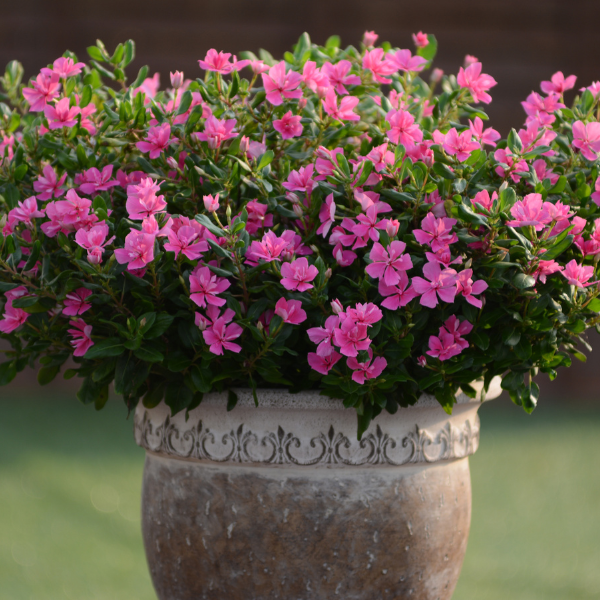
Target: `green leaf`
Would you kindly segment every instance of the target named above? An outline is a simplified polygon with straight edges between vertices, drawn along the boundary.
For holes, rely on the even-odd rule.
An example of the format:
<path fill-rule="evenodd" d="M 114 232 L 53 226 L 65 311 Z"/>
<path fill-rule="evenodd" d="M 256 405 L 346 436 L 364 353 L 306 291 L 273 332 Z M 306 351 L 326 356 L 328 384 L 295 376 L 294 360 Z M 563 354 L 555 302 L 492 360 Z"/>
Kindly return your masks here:
<path fill-rule="evenodd" d="M 165 393 L 165 385 L 155 385 L 149 387 L 149 390 L 142 400 L 143 406 L 150 409 L 158 406 L 164 397 Z"/>
<path fill-rule="evenodd" d="M 232 256 L 230 251 L 222 247 L 216 242 L 210 238 L 206 238 L 206 240 L 211 247 L 214 252 L 219 256 L 227 259 L 232 260 Z"/>
<path fill-rule="evenodd" d="M 211 377 L 210 372 L 204 370 L 197 365 L 193 365 L 190 371 L 190 375 L 193 383 L 197 391 L 204 393 L 208 393 L 212 390 Z"/>
<path fill-rule="evenodd" d="M 121 355 L 125 351 L 125 347 L 123 346 L 123 342 L 120 338 L 112 337 L 114 338 L 109 338 L 96 343 L 85 353 L 85 358 L 91 360 L 112 357 Z"/>
<path fill-rule="evenodd" d="M 502 212 L 506 211 L 512 207 L 516 202 L 516 192 L 512 187 L 508 187 L 500 192 L 499 197 L 499 211 Z"/>
<path fill-rule="evenodd" d="M 16 365 L 16 361 L 3 362 L 5 363 L 0 364 L 0 386 L 8 385 L 16 376 L 17 372 Z"/>
<path fill-rule="evenodd" d="M 329 49 L 336 48 L 340 48 L 341 43 L 341 39 L 340 36 L 336 35 L 332 35 L 326 40 L 325 44 L 325 48 Z"/>
<path fill-rule="evenodd" d="M 274 153 L 272 150 L 268 150 L 261 156 L 257 167 L 257 171 L 259 171 L 266 167 L 266 166 L 270 165 L 274 157 Z"/>
<path fill-rule="evenodd" d="M 513 153 L 518 155 L 522 153 L 523 148 L 523 144 L 516 130 L 513 128 L 510 132 L 507 139 L 507 144 L 509 148 Z"/>
<path fill-rule="evenodd" d="M 229 98 L 234 98 L 238 92 L 240 83 L 240 80 L 239 75 L 237 70 L 233 70 L 232 75 L 232 80 L 228 95 Z"/>
<path fill-rule="evenodd" d="M 572 234 L 568 234 L 563 240 L 556 244 L 550 247 L 541 257 L 544 260 L 553 260 L 559 256 L 569 248 L 572 244 L 574 240 L 574 236 Z"/>
<path fill-rule="evenodd" d="M 188 90 L 186 90 L 181 97 L 181 101 L 179 107 L 177 111 L 177 115 L 185 114 L 189 109 L 193 98 L 192 93 Z"/>
<path fill-rule="evenodd" d="M 448 180 L 452 180 L 456 179 L 456 175 L 448 166 L 444 164 L 439 162 L 435 162 L 432 169 L 435 173 L 443 178 Z"/>
<path fill-rule="evenodd" d="M 60 366 L 44 366 L 38 371 L 37 378 L 39 385 L 46 385 L 55 379 L 60 370 Z"/>
<path fill-rule="evenodd" d="M 154 339 L 159 337 L 165 333 L 171 325 L 175 317 L 167 313 L 159 313 L 156 317 L 154 323 L 150 329 L 145 333 L 144 338 L 147 339 Z"/>
<path fill-rule="evenodd" d="M 193 402 L 193 392 L 182 382 L 169 382 L 166 387 L 165 402 L 171 409 L 171 414 L 174 415 L 187 408 Z"/>
<path fill-rule="evenodd" d="M 232 390 L 228 390 L 228 394 L 227 411 L 231 411 L 236 406 L 238 401 L 238 397 L 236 393 Z"/>
<path fill-rule="evenodd" d="M 482 331 L 476 331 L 470 334 L 470 338 L 475 344 L 478 347 L 482 350 L 485 351 L 489 348 L 490 340 L 489 335 Z"/>
<path fill-rule="evenodd" d="M 304 32 L 300 37 L 297 43 L 294 48 L 294 52 L 293 56 L 297 62 L 301 62 L 303 60 L 304 56 L 311 48 L 311 41 L 310 37 L 308 33 Z"/>
<path fill-rule="evenodd" d="M 588 303 L 587 308 L 589 310 L 597 313 L 600 312 L 600 298 L 594 298 Z"/>
<path fill-rule="evenodd" d="M 100 49 L 96 46 L 91 46 L 87 48 L 87 52 L 90 57 L 95 60 L 100 62 L 104 61 L 104 56 Z"/>
<path fill-rule="evenodd" d="M 201 224 L 217 237 L 226 237 L 226 232 L 220 228 L 215 224 L 211 221 L 209 217 L 203 214 L 199 214 L 195 216 L 195 220 Z"/>
<path fill-rule="evenodd" d="M 85 405 L 93 403 L 102 396 L 104 390 L 107 389 L 107 386 L 93 381 L 90 375 L 84 379 L 81 387 L 77 393 L 77 398 Z"/>
<path fill-rule="evenodd" d="M 154 348 L 147 346 L 140 346 L 138 349 L 134 350 L 134 355 L 141 360 L 147 362 L 153 363 L 160 362 L 164 362 L 164 355 L 159 351 Z"/>
<path fill-rule="evenodd" d="M 513 278 L 512 282 L 515 287 L 522 290 L 531 288 L 535 286 L 535 279 L 532 277 L 523 273 L 519 273 Z"/>

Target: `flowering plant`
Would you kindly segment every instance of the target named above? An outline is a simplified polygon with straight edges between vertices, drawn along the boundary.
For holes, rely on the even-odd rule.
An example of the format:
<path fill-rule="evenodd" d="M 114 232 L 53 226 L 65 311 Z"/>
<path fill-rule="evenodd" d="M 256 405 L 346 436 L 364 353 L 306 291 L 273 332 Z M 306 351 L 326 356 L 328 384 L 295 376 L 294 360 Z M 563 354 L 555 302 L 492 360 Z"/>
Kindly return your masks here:
<path fill-rule="evenodd" d="M 171 73 L 171 88 L 159 92 L 159 74 L 149 77 L 145 66 L 130 85 L 124 71 L 134 56 L 134 42 L 121 43 L 111 56 L 100 41 L 88 49 L 91 60 L 87 65 L 68 52 L 23 86 L 21 65 L 11 62 L 2 81 L 0 165 L 0 290 L 3 294 L 0 333 L 12 345 L 0 367 L 0 383 L 6 384 L 20 371 L 39 362 L 38 382 L 49 383 L 72 357 L 64 377 L 81 377 L 80 401 L 103 407 L 110 382 L 131 408 L 139 401 L 152 407 L 164 399 L 174 413 L 197 406 L 205 392 L 229 390 L 229 409 L 236 403 L 235 387 L 286 387 L 293 391 L 315 388 L 357 410 L 360 436 L 374 416 L 414 403 L 422 392 L 432 393 L 449 413 L 458 388 L 474 396 L 473 380 L 501 375 L 513 401 L 531 412 L 540 392 L 532 378 L 539 370 L 554 378 L 558 367 L 584 357 L 579 347 L 591 349 L 581 334 L 600 323 L 597 266 L 600 255 L 600 81 L 580 90 L 568 109 L 563 94 L 575 86 L 575 77 L 556 74 L 525 100 L 526 124 L 503 141 L 495 130 L 483 126 L 494 80 L 471 55 L 455 77 L 435 69 L 424 79 L 438 47 L 434 35 L 415 34 L 416 52 L 376 44 L 377 35 L 367 31 L 360 48 L 341 48 L 337 35 L 317 47 L 305 33 L 280 62 L 264 51 L 238 58 L 212 49 L 199 64 L 199 78 L 187 81 L 181 72 Z"/>

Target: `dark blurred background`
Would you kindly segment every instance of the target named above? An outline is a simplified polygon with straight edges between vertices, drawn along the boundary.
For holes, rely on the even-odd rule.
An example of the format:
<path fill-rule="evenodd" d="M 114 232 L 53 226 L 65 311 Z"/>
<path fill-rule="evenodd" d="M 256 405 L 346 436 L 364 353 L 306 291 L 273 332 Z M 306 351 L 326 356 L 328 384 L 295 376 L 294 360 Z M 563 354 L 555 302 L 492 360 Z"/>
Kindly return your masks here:
<path fill-rule="evenodd" d="M 358 45 L 365 29 L 374 30 L 394 46 L 413 48 L 411 34 L 420 30 L 437 35 L 439 49 L 435 64 L 447 73 L 457 73 L 466 54 L 476 55 L 483 63 L 484 70 L 499 82 L 492 91 L 493 101 L 486 109 L 490 116 L 490 123 L 505 136 L 512 126 L 518 128 L 525 121 L 520 101 L 558 70 L 578 76 L 577 88 L 600 79 L 600 48 L 597 35 L 600 23 L 600 6 L 597 0 L 430 0 L 426 2 L 399 0 L 305 0 L 301 2 L 286 0 L 174 0 L 167 2 L 156 0 L 21 0 L 17 2 L 2 0 L 0 4 L 0 68 L 10 60 L 18 58 L 24 65 L 27 77 L 33 76 L 67 49 L 74 51 L 82 61 L 88 59 L 85 49 L 100 38 L 111 52 L 119 42 L 132 38 L 137 43 L 137 57 L 130 68 L 130 77 L 134 78 L 140 66 L 148 63 L 151 73 L 160 72 L 163 86 L 169 84 L 169 70 L 183 70 L 191 79 L 202 74 L 197 62 L 211 47 L 235 53 L 265 48 L 277 57 L 290 48 L 305 30 L 316 43 L 323 43 L 332 34 L 341 35 L 343 45 Z M 597 398 L 598 370 L 600 366 L 600 345 L 597 333 L 591 332 L 588 341 L 598 348 L 585 365 L 577 363 L 550 385 L 545 376 L 540 379 L 543 397 L 567 401 L 575 390 L 579 402 Z M 13 386 L 36 385 L 30 373 L 17 379 Z"/>

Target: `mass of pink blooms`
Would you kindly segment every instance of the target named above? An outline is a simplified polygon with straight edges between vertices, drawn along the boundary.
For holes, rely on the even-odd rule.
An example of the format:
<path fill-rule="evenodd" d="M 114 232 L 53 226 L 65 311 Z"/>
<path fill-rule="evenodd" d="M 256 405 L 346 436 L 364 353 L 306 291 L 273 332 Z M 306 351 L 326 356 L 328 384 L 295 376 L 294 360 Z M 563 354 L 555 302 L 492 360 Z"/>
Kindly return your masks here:
<path fill-rule="evenodd" d="M 352 381 L 361 386 L 390 374 L 385 349 L 374 339 L 393 312 L 407 325 L 398 342 L 409 333 L 413 316 L 422 311 L 442 324 L 414 357 L 420 368 L 436 368 L 474 346 L 471 336 L 494 288 L 491 252 L 500 270 L 516 264 L 506 258 L 513 242 L 524 244 L 522 284 L 532 292 L 551 281 L 566 281 L 573 290 L 597 295 L 597 259 L 600 255 L 600 217 L 591 216 L 600 204 L 600 123 L 593 110 L 573 112 L 572 125 L 567 124 L 565 93 L 575 93 L 576 76 L 556 72 L 523 102 L 526 122 L 505 141 L 493 127 L 486 127 L 483 109 L 463 106 L 490 104 L 496 81 L 472 55 L 450 79 L 438 69 L 431 73 L 426 95 L 417 83 L 432 63 L 428 53 L 433 38 L 420 31 L 412 35 L 415 50 L 377 46 L 378 35 L 367 30 L 359 53 L 331 52 L 319 61 L 309 52 L 297 62 L 238 57 L 212 48 L 199 63 L 198 75 L 215 84 L 216 100 L 212 101 L 206 84 L 194 84 L 178 71 L 171 73 L 171 89 L 161 93 L 158 75 L 138 80 L 127 101 L 139 97 L 139 116 L 106 111 L 84 96 L 83 88 L 66 95 L 89 65 L 61 56 L 21 89 L 28 111 L 38 119 L 37 134 L 67 139 L 81 134 L 124 153 L 106 165 L 75 149 L 72 155 L 86 165 L 69 172 L 64 159 L 45 162 L 31 184 L 30 196 L 19 198 L 1 221 L 3 237 L 18 235 L 22 242 L 22 260 L 14 269 L 23 269 L 36 239 L 55 240 L 100 276 L 116 263 L 141 285 L 156 286 L 159 263 L 168 255 L 177 270 L 174 289 L 194 306 L 194 322 L 210 354 L 221 357 L 242 352 L 248 324 L 241 319 L 252 307 L 244 273 L 267 273 L 255 302 L 267 287 L 276 298 L 252 319 L 256 335 L 277 335 L 284 325 L 305 326 L 304 339 L 313 345 L 305 358 L 313 371 L 326 377 L 344 364 Z M 78 285 L 65 292 L 53 314 L 64 317 L 74 357 L 83 357 L 97 343 L 93 286 Z M 6 292 L 0 331 L 9 335 L 25 325 L 31 316 L 18 300 L 36 293 L 25 281 L 34 280 L 42 262 L 35 262 L 21 284 Z M 360 277 L 354 301 L 327 296 L 326 285 L 336 277 L 355 280 Z M 147 124 L 129 131 L 130 138 L 102 137 L 110 122 L 122 118 Z M 559 149 L 582 168 L 582 181 L 569 176 L 557 156 Z M 0 159 L 11 161 L 20 139 L 2 134 Z M 549 241 L 572 235 L 568 261 L 554 252 Z M 568 184 L 590 207 L 567 205 L 559 195 Z M 235 187 L 242 181 L 254 197 L 237 204 Z M 433 89 L 441 82 L 445 102 L 455 102 L 446 114 Z M 192 214 L 173 208 L 179 202 L 195 202 Z M 600 83 L 582 90 L 597 103 Z M 474 166 L 481 171 L 465 180 L 462 173 Z M 236 175 L 225 174 L 224 161 L 231 161 Z M 505 206 L 507 189 L 515 191 L 513 200 Z"/>

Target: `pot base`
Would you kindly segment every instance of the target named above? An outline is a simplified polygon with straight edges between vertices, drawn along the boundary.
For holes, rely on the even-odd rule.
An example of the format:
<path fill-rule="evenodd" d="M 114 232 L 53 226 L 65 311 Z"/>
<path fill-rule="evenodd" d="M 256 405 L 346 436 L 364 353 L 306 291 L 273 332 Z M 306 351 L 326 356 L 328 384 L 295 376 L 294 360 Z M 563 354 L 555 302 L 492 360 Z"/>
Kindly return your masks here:
<path fill-rule="evenodd" d="M 276 468 L 209 464 L 205 462 L 167 458 L 148 451 L 145 466 L 142 506 L 144 543 L 154 585 L 160 600 L 330 600 L 337 597 L 346 600 L 400 599 L 429 600 L 449 600 L 457 583 L 466 549 L 471 513 L 471 492 L 468 458 L 396 467 L 338 469 L 320 468 L 307 473 L 303 467 Z"/>

